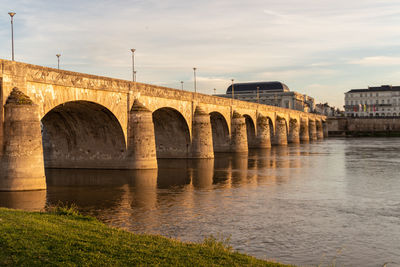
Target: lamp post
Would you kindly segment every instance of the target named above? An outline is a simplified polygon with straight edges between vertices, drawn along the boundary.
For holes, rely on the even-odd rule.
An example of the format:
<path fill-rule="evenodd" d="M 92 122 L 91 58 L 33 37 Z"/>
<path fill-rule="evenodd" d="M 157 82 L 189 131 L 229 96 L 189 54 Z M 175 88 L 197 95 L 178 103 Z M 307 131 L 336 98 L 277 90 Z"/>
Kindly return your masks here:
<path fill-rule="evenodd" d="M 183 81 L 179 82 L 181 83 L 181 89 L 183 92 L 183 86 L 184 82 Z"/>
<path fill-rule="evenodd" d="M 257 86 L 257 101 L 259 105 L 259 86 Z"/>
<path fill-rule="evenodd" d="M 58 69 L 60 69 L 60 58 L 61 54 L 56 54 L 57 58 L 58 65 Z"/>
<path fill-rule="evenodd" d="M 196 93 L 197 92 L 196 77 L 196 69 L 198 68 L 194 67 L 193 69 L 194 73 L 194 92 Z"/>
<path fill-rule="evenodd" d="M 214 90 L 214 96 L 216 93 L 216 88 L 212 89 Z"/>
<path fill-rule="evenodd" d="M 232 83 L 232 97 L 234 100 L 234 79 L 231 79 Z"/>
<path fill-rule="evenodd" d="M 14 39 L 13 35 L 14 37 L 13 32 L 13 18 L 16 13 L 14 12 L 9 12 L 8 14 L 10 15 L 11 19 L 11 35 L 12 39 L 11 37 L 12 41 L 12 61 L 14 61 Z"/>
<path fill-rule="evenodd" d="M 135 49 L 132 48 L 131 50 L 132 54 L 132 79 L 134 83 L 136 81 L 135 76 L 135 70 L 134 59 L 134 55 Z"/>

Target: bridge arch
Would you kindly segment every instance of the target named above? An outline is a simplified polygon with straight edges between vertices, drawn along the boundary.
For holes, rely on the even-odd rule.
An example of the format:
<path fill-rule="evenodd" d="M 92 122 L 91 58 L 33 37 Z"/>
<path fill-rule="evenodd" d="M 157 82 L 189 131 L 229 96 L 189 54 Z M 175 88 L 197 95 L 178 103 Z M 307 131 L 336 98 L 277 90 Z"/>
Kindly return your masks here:
<path fill-rule="evenodd" d="M 156 143 L 156 150 L 157 158 L 185 158 L 189 156 L 190 150 L 191 137 L 189 127 L 184 117 L 180 112 L 175 109 L 168 107 L 164 107 L 158 109 L 154 111 L 152 115 L 154 127 L 154 131 Z"/>
<path fill-rule="evenodd" d="M 230 148 L 230 136 L 229 127 L 227 122 L 225 118 L 221 113 L 215 111 L 210 113 L 210 118 L 212 130 L 212 134 L 213 146 L 214 152 L 229 152 Z"/>
<path fill-rule="evenodd" d="M 247 136 L 248 148 L 253 148 L 257 147 L 256 132 L 256 127 L 254 122 L 251 116 L 247 114 L 245 114 L 243 115 L 245 119 Z"/>
<path fill-rule="evenodd" d="M 119 121 L 111 111 L 102 105 L 88 101 L 70 101 L 59 105 L 48 111 L 41 120 L 43 148 L 45 166 L 51 168 L 84 168 L 107 169 L 124 168 L 124 159 L 126 151 L 126 140 L 123 129 Z"/>
<path fill-rule="evenodd" d="M 270 130 L 270 137 L 272 138 L 274 136 L 275 132 L 275 125 L 274 121 L 271 116 L 266 116 L 267 119 L 269 124 Z"/>

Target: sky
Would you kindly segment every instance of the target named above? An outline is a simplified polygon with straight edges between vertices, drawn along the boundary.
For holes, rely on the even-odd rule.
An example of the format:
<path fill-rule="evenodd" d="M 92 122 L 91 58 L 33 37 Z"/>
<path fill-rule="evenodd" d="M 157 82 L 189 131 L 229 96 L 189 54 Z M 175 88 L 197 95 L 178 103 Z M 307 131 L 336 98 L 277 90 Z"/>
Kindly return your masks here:
<path fill-rule="evenodd" d="M 294 91 L 314 97 L 317 103 L 325 103 L 342 108 L 345 91 L 383 85 L 400 85 L 400 0 L 249 0 L 245 1 L 231 0 L 71 0 L 67 1 L 53 0 L 0 0 L 0 59 L 11 59 L 11 35 L 9 11 L 17 12 L 14 18 L 15 61 L 57 68 L 56 54 L 60 53 L 61 68 L 68 70 L 128 80 L 132 79 L 132 65 L 131 48 L 135 48 L 135 66 L 138 82 L 160 85 L 179 89 L 183 80 L 185 90 L 193 91 L 193 67 L 197 68 L 197 91 L 205 94 L 224 93 L 231 82 L 270 81 L 281 81 Z"/>

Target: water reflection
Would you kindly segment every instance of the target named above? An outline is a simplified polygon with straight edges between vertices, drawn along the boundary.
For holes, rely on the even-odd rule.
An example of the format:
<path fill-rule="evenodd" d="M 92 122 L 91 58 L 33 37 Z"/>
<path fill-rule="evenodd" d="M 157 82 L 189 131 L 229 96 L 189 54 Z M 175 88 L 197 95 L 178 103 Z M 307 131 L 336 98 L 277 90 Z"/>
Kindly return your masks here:
<path fill-rule="evenodd" d="M 190 161 L 186 159 L 178 159 L 174 160 L 162 159 L 158 159 L 158 170 L 157 187 L 161 189 L 166 189 L 172 187 L 184 187 L 191 184 L 191 177 L 190 173 L 189 168 Z"/>
<path fill-rule="evenodd" d="M 195 189 L 212 189 L 213 185 L 214 169 L 214 159 L 201 159 L 197 160 L 194 160 L 192 166 L 191 171 L 192 183 Z"/>
<path fill-rule="evenodd" d="M 291 147 L 273 147 L 269 149 L 259 149 L 251 150 L 247 153 L 216 153 L 216 159 L 159 159 L 159 170 L 94 170 L 54 169 L 47 169 L 46 173 L 49 195 L 58 196 L 60 191 L 64 192 L 59 200 L 69 199 L 82 204 L 86 203 L 90 205 L 86 197 L 89 193 L 94 195 L 93 199 L 97 199 L 101 195 L 112 189 L 120 193 L 104 198 L 119 200 L 125 198 L 121 196 L 127 187 L 131 188 L 130 193 L 139 197 L 141 192 L 148 192 L 163 189 L 173 189 L 177 191 L 194 190 L 210 190 L 216 188 L 225 188 L 238 187 L 246 185 L 256 185 L 262 182 L 265 177 L 276 179 L 275 171 L 279 168 L 280 176 L 288 177 L 293 169 L 297 169 L 302 166 L 301 153 L 298 145 Z M 51 197 L 48 202 L 53 203 L 54 201 Z M 79 200 L 82 192 L 82 201 Z M 138 201 L 142 203 L 147 201 Z"/>
<path fill-rule="evenodd" d="M 232 186 L 237 187 L 241 185 L 239 184 L 246 184 L 247 180 L 248 168 L 248 154 L 246 153 L 239 153 L 235 154 L 231 154 L 231 165 L 232 167 L 230 171 L 232 172 L 231 177 L 231 182 Z"/>
<path fill-rule="evenodd" d="M 218 160 L 214 160 L 214 169 L 213 184 L 214 184 L 219 188 L 230 188 L 231 186 L 232 172 L 232 165 L 231 154 L 226 154 L 220 153 L 216 155 Z"/>

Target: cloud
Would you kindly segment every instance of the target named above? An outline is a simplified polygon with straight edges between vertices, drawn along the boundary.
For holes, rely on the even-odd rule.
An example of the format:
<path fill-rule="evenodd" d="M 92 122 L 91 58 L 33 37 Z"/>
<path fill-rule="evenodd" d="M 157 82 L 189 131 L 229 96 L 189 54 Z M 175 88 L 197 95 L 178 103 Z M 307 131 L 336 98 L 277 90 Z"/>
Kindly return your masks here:
<path fill-rule="evenodd" d="M 347 90 L 351 85 L 364 84 L 371 81 L 380 81 L 387 71 L 386 67 L 399 65 L 400 60 L 398 28 L 400 24 L 400 4 L 397 0 L 329 1 L 301 0 L 249 0 L 245 5 L 240 0 L 206 0 L 195 3 L 181 0 L 90 0 L 86 1 L 14 0 L 3 0 L 2 4 L 17 12 L 15 31 L 17 60 L 54 67 L 57 63 L 55 53 L 62 53 L 61 65 L 71 70 L 126 79 L 131 79 L 131 57 L 130 48 L 136 48 L 135 58 L 138 81 L 180 88 L 180 81 L 184 81 L 185 88 L 192 89 L 193 67 L 198 67 L 198 88 L 207 93 L 213 93 L 213 88 L 217 88 L 218 92 L 224 92 L 232 77 L 237 81 L 281 80 L 294 89 L 299 88 L 309 95 L 316 93 L 323 103 L 323 94 L 330 100 L 343 93 L 332 90 L 317 90 L 306 85 L 331 86 Z M 0 20 L 0 40 L 9 40 L 9 19 L 6 13 Z M 9 58 L 10 45 L 8 41 L 0 43 L 0 58 Z M 362 71 L 362 66 L 376 66 L 375 72 Z M 389 84 L 396 84 L 396 76 Z"/>
<path fill-rule="evenodd" d="M 331 66 L 335 64 L 334 62 L 317 62 L 309 64 L 309 67 L 322 67 Z"/>
<path fill-rule="evenodd" d="M 317 76 L 329 76 L 333 75 L 337 73 L 337 71 L 332 69 L 314 68 L 308 68 L 305 67 L 301 68 L 291 69 L 285 70 L 269 71 L 258 74 L 261 76 L 268 77 L 275 77 L 276 80 L 285 80 L 304 77 Z"/>
<path fill-rule="evenodd" d="M 366 57 L 359 59 L 349 61 L 348 63 L 351 64 L 366 66 L 387 66 L 400 65 L 400 57 L 379 56 L 373 56 L 371 57 Z"/>

